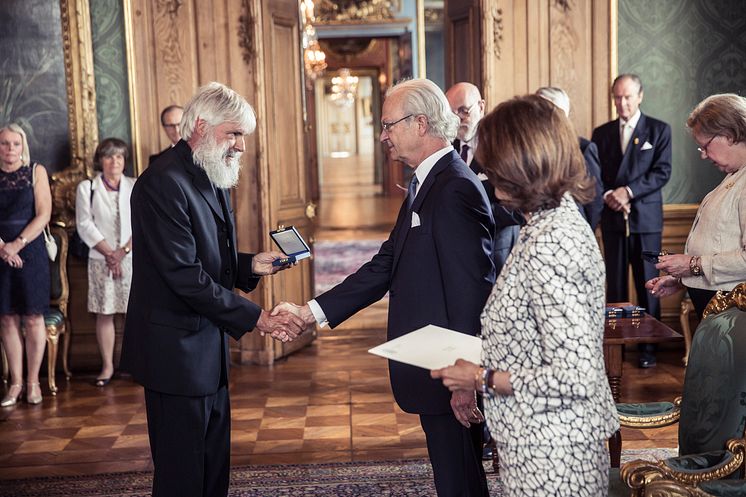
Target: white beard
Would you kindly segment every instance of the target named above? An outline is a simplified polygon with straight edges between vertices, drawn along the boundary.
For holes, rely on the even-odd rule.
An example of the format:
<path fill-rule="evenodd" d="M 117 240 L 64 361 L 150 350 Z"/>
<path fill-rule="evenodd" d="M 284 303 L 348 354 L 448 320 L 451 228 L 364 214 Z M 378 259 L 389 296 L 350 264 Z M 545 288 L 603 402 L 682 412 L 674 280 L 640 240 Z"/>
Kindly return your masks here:
<path fill-rule="evenodd" d="M 210 181 L 218 188 L 231 188 L 237 185 L 239 178 L 241 167 L 240 160 L 241 152 L 230 151 L 227 143 L 223 145 L 218 145 L 213 133 L 208 133 L 202 142 L 193 149 L 192 154 L 194 162 L 205 171 Z"/>

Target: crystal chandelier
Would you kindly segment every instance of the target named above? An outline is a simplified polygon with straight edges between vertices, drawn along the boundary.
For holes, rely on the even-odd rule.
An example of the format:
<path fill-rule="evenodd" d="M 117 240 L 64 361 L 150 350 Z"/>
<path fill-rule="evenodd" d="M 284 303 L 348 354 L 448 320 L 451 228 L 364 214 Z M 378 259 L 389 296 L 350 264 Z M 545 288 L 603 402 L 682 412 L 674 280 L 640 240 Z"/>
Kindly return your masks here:
<path fill-rule="evenodd" d="M 304 65 L 307 77 L 312 81 L 316 79 L 326 69 L 327 65 L 325 60 L 326 56 L 319 44 L 315 29 L 313 25 L 315 21 L 313 0 L 301 0 L 300 3 L 301 14 L 303 25 L 302 41 Z"/>
<path fill-rule="evenodd" d="M 347 68 L 341 68 L 339 71 L 339 75 L 332 78 L 331 98 L 337 105 L 349 107 L 354 103 L 358 84 L 358 77 L 350 75 L 350 70 Z"/>

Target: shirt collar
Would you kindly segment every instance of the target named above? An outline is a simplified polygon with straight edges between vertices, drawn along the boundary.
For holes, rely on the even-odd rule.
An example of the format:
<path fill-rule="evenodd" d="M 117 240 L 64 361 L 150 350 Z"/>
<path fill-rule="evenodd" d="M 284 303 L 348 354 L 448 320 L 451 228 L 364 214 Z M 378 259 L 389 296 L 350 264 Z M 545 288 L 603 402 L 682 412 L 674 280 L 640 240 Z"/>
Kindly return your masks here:
<path fill-rule="evenodd" d="M 629 120 L 625 121 L 624 120 L 620 118 L 620 128 L 621 128 L 627 124 L 629 124 L 633 129 L 636 128 L 638 122 L 641 116 L 641 112 L 638 107 L 636 112 Z"/>
<path fill-rule="evenodd" d="M 448 145 L 432 154 L 422 161 L 414 171 L 420 185 L 423 184 L 427 176 L 438 160 L 454 149 L 452 145 Z"/>

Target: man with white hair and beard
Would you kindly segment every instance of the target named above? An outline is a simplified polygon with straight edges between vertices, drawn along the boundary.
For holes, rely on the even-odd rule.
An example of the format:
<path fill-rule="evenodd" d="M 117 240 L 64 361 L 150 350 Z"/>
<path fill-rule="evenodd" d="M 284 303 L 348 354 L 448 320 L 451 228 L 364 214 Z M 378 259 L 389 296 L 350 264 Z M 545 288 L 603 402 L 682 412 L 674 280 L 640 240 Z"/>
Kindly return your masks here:
<path fill-rule="evenodd" d="M 154 465 L 153 496 L 226 496 L 228 491 L 230 444 L 230 407 L 227 387 L 229 358 L 228 335 L 237 340 L 252 329 L 286 342 L 301 333 L 305 324 L 290 312 L 270 314 L 257 305 L 233 292 L 234 286 L 248 293 L 256 287 L 260 277 L 283 269 L 271 263 L 285 255 L 277 251 L 252 254 L 237 253 L 234 221 L 227 189 L 237 185 L 245 137 L 255 129 L 255 115 L 249 104 L 235 91 L 217 82 L 201 87 L 185 109 L 181 127 L 182 140 L 164 154 L 140 176 L 131 196 L 133 233 L 133 277 L 122 348 L 121 369 L 131 373 L 135 381 L 144 386 L 149 438 Z"/>

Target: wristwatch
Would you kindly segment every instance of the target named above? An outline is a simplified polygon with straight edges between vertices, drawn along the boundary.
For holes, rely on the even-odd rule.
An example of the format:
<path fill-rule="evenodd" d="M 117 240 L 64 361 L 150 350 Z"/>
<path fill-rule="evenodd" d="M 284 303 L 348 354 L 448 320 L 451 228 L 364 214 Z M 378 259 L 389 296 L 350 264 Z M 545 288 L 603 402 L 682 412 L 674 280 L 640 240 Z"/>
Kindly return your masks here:
<path fill-rule="evenodd" d="M 698 256 L 692 256 L 689 262 L 689 269 L 692 276 L 702 276 L 703 272 L 701 265 L 701 258 Z"/>
<path fill-rule="evenodd" d="M 122 248 L 125 253 L 125 254 L 129 254 L 131 250 L 130 247 L 125 245 Z"/>

